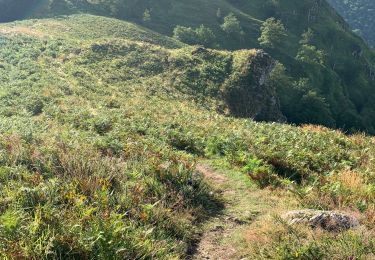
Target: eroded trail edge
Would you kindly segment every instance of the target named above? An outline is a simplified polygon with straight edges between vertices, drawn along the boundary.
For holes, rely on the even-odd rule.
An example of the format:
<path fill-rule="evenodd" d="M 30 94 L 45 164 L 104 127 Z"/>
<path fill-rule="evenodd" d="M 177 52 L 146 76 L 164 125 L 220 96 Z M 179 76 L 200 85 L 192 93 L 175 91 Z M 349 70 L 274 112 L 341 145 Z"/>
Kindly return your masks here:
<path fill-rule="evenodd" d="M 202 162 L 197 165 L 196 170 L 201 173 L 217 194 L 222 198 L 224 206 L 223 210 L 213 216 L 204 224 L 201 239 L 197 244 L 191 259 L 248 259 L 246 252 L 246 246 L 248 242 L 246 237 L 248 232 L 256 220 L 270 216 L 274 210 L 280 207 L 279 199 L 269 191 L 258 189 L 255 185 L 250 182 L 249 178 L 240 172 L 233 170 L 224 170 L 215 166 L 210 162 Z"/>

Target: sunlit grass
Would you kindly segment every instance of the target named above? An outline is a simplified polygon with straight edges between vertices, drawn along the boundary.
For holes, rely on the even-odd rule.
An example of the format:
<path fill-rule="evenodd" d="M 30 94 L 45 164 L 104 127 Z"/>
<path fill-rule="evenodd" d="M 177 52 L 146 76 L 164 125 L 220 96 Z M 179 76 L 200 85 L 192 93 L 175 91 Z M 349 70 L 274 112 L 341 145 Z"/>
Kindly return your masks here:
<path fill-rule="evenodd" d="M 103 33 L 115 22 L 103 18 L 103 31 L 90 31 L 93 35 L 80 35 L 95 17 L 81 17 L 58 21 L 55 28 L 48 19 L 33 25 L 26 23 L 27 31 L 11 24 L 0 27 L 9 31 L 1 36 L 4 41 L 0 49 L 0 118 L 0 253 L 2 257 L 15 258 L 145 258 L 182 258 L 196 235 L 196 224 L 205 218 L 206 210 L 217 199 L 195 170 L 196 161 L 202 158 L 219 158 L 226 167 L 242 172 L 241 178 L 253 179 L 249 189 L 256 185 L 293 196 L 301 207 L 350 210 L 356 212 L 369 231 L 374 228 L 374 140 L 364 135 L 347 136 L 340 132 L 317 126 L 298 127 L 275 123 L 258 123 L 251 120 L 230 117 L 222 95 L 226 79 L 253 58 L 254 51 L 212 51 L 195 55 L 196 47 L 188 47 L 160 35 L 148 37 L 148 32 L 131 26 L 122 28 L 119 35 Z M 263 230 L 258 247 L 264 256 L 302 257 L 310 255 L 319 257 L 331 252 L 336 256 L 342 244 L 357 245 L 356 251 L 344 251 L 343 256 L 349 256 L 350 252 L 361 258 L 372 253 L 373 238 L 348 232 L 336 237 L 326 233 L 313 239 L 310 230 L 295 231 L 281 223 L 272 222 L 271 229 Z M 327 251 L 320 250 L 331 242 L 335 247 Z M 251 243 L 257 235 L 249 234 Z M 303 239 L 294 235 L 298 231 Z"/>

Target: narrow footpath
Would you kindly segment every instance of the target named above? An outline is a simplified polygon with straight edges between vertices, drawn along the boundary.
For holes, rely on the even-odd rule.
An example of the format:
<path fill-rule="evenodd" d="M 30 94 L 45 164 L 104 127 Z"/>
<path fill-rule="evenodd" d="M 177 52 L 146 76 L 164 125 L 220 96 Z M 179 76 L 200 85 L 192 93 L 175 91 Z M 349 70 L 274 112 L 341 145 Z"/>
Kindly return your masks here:
<path fill-rule="evenodd" d="M 256 187 L 245 174 L 236 171 L 223 169 L 213 166 L 212 162 L 206 161 L 198 164 L 197 169 L 206 179 L 223 202 L 223 209 L 219 211 L 215 214 L 203 225 L 201 237 L 199 241 L 192 252 L 191 259 L 203 260 L 201 259 L 223 260 L 242 259 L 240 260 L 251 259 L 248 255 L 248 251 L 249 240 L 248 236 L 249 232 L 258 221 L 268 217 L 277 212 L 284 210 L 285 206 L 281 199 L 268 190 L 262 190 Z"/>

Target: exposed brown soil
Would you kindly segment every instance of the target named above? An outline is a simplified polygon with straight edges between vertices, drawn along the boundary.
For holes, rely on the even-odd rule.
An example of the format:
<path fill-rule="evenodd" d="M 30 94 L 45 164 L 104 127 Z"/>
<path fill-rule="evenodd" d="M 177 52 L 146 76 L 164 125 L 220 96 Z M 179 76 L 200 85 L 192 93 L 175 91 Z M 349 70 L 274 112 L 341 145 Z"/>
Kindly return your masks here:
<path fill-rule="evenodd" d="M 240 227 L 247 224 L 253 215 L 249 215 L 250 217 L 244 219 L 244 216 L 239 214 L 235 211 L 230 210 L 236 203 L 231 199 L 239 191 L 235 191 L 235 187 L 229 188 L 226 187 L 230 179 L 206 164 L 198 164 L 196 168 L 216 190 L 223 198 L 225 202 L 224 204 L 225 209 L 224 213 L 213 217 L 207 224 L 199 242 L 196 246 L 195 252 L 191 258 L 200 260 L 203 259 L 218 260 L 237 259 L 236 255 L 238 254 L 236 247 L 226 241 L 232 237 L 237 232 L 242 228 Z"/>

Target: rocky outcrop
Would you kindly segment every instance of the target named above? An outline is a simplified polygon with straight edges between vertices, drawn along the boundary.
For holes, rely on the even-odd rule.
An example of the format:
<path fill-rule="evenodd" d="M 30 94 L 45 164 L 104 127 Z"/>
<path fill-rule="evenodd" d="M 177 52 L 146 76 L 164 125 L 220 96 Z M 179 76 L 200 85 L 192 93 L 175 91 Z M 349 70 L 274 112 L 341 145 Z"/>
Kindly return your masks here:
<path fill-rule="evenodd" d="M 283 215 L 282 218 L 290 224 L 300 224 L 307 225 L 313 228 L 321 228 L 328 231 L 335 232 L 351 229 L 359 226 L 358 220 L 354 217 L 344 213 L 332 211 L 308 210 L 301 210 L 291 211 Z"/>
<path fill-rule="evenodd" d="M 281 114 L 278 97 L 275 89 L 266 84 L 270 74 L 274 68 L 275 62 L 268 54 L 261 50 L 242 50 L 234 53 L 232 73 L 224 84 L 223 91 L 223 97 L 232 115 L 239 117 L 246 117 L 261 121 L 285 121 L 285 117 Z"/>
<path fill-rule="evenodd" d="M 215 99 L 217 111 L 236 117 L 247 118 L 251 118 L 260 121 L 273 121 L 282 122 L 286 120 L 281 111 L 278 96 L 274 87 L 267 83 L 276 63 L 267 53 L 261 50 L 243 50 L 231 52 L 213 50 L 198 46 L 185 48 L 184 51 L 176 52 L 169 56 L 165 63 L 169 66 L 169 70 L 168 75 L 171 79 L 170 84 L 182 92 L 195 97 L 193 99 L 202 101 L 206 104 Z"/>

